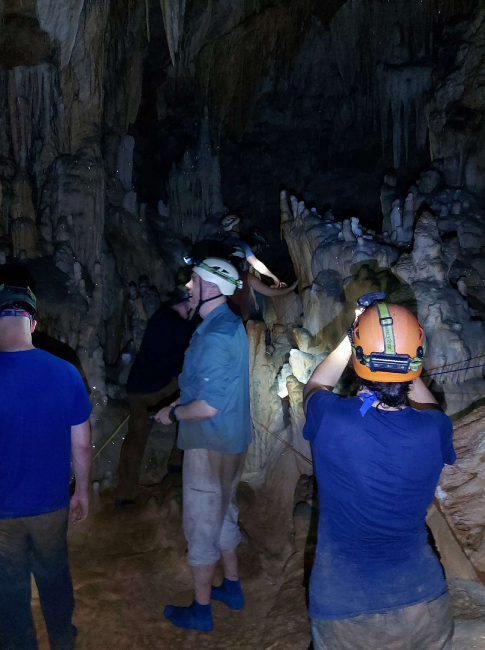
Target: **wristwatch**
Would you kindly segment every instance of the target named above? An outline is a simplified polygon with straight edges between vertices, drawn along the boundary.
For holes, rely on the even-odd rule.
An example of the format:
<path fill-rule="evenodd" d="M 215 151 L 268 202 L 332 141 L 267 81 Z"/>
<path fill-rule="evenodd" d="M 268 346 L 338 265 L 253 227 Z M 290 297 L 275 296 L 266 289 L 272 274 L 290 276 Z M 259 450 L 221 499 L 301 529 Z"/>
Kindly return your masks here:
<path fill-rule="evenodd" d="M 175 413 L 176 409 L 181 405 L 174 405 L 176 406 L 172 407 L 169 413 L 169 418 L 172 423 L 177 423 L 178 421 L 178 420 Z"/>

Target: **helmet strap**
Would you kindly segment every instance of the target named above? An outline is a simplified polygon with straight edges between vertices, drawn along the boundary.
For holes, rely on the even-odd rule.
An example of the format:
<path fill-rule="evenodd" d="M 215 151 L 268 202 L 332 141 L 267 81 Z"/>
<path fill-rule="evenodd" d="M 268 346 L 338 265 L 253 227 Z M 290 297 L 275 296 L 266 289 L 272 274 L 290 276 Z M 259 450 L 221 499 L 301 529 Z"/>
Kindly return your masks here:
<path fill-rule="evenodd" d="M 393 320 L 390 314 L 387 304 L 384 302 L 375 302 L 378 312 L 380 325 L 383 333 L 384 350 L 384 354 L 389 355 L 395 355 L 396 353 L 394 332 L 393 329 Z"/>
<path fill-rule="evenodd" d="M 199 315 L 200 314 L 200 310 L 203 305 L 209 302 L 217 299 L 223 296 L 223 294 L 219 293 L 219 294 L 210 298 L 206 298 L 204 300 L 202 296 L 203 294 L 203 286 L 201 283 L 200 288 L 200 296 L 199 301 L 194 313 L 194 317 Z"/>

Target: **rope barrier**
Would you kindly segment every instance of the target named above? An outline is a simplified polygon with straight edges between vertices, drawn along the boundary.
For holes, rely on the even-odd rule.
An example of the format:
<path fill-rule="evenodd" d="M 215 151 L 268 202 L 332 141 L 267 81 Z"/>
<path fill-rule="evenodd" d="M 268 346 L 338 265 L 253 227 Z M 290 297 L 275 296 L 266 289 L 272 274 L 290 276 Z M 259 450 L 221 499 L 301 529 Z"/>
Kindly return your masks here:
<path fill-rule="evenodd" d="M 118 426 L 111 435 L 105 442 L 96 452 L 93 457 L 93 462 L 113 439 L 114 439 L 119 432 L 123 426 L 128 420 L 129 418 L 129 413 Z"/>
<path fill-rule="evenodd" d="M 256 419 L 252 417 L 252 421 L 256 424 L 264 429 L 285 445 L 288 448 L 312 466 L 313 466 L 313 461 L 300 452 L 294 447 L 274 432 L 273 432 L 264 425 L 256 420 Z"/>
<path fill-rule="evenodd" d="M 428 369 L 428 372 L 433 370 L 442 369 L 456 364 L 463 363 L 467 363 L 471 361 L 485 357 L 485 353 L 468 359 L 450 363 Z M 432 376 L 430 375 L 422 375 L 425 376 Z M 480 366 L 473 366 L 476 367 L 482 367 Z M 456 369 L 459 370 L 463 370 L 461 369 Z"/>
<path fill-rule="evenodd" d="M 313 466 L 313 461 L 300 452 L 277 434 L 269 429 L 264 425 L 252 417 L 252 422 L 262 428 L 274 437 L 306 462 Z M 129 413 L 116 428 L 110 436 L 96 452 L 93 457 L 93 462 L 117 435 L 129 418 Z M 485 367 L 485 363 L 444 371 L 423 373 L 422 378 L 457 372 L 465 371 L 470 369 L 481 368 Z M 466 360 L 466 362 L 485 357 L 485 353 Z M 461 362 L 454 362 L 441 366 L 442 369 Z M 296 298 L 288 309 L 291 308 L 298 298 Z"/>
<path fill-rule="evenodd" d="M 485 367 L 485 364 L 481 364 L 477 365 L 471 366 L 444 371 L 433 373 L 427 373 L 422 375 L 423 378 L 439 375 L 446 374 L 463 371 L 476 368 L 481 368 Z M 449 364 L 447 365 L 451 365 L 453 364 Z M 445 367 L 447 366 L 442 366 Z"/>

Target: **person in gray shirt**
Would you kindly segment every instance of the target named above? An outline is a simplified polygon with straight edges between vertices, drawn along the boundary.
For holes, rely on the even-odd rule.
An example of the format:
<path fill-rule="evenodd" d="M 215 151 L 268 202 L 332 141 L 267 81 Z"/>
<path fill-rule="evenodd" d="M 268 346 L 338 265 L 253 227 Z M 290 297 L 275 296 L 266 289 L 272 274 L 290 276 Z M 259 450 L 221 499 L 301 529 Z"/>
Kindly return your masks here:
<path fill-rule="evenodd" d="M 239 275 L 234 266 L 221 258 L 207 258 L 194 266 L 191 279 L 187 285 L 203 321 L 194 334 L 185 355 L 183 370 L 179 378 L 180 400 L 156 413 L 155 419 L 164 424 L 179 422 L 178 446 L 184 450 L 183 473 L 183 526 L 188 545 L 188 561 L 194 581 L 195 597 L 191 607 L 166 606 L 164 614 L 177 627 L 207 631 L 213 628 L 211 599 L 222 601 L 232 609 L 241 609 L 245 604 L 239 580 L 236 550 L 241 538 L 239 529 L 236 493 L 243 467 L 246 450 L 251 441 L 248 341 L 242 320 L 227 307 L 227 297 L 240 287 Z M 222 555 L 225 577 L 222 586 L 211 587 L 216 565 Z"/>

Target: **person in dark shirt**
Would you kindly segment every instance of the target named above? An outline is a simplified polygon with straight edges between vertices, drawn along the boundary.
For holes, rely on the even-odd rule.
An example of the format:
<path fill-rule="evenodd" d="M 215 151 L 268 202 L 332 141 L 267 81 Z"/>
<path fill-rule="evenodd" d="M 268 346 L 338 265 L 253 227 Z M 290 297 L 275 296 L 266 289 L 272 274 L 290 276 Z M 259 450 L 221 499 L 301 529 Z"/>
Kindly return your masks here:
<path fill-rule="evenodd" d="M 451 650 L 453 630 L 452 606 L 443 570 L 429 543 L 425 522 L 426 511 L 432 500 L 444 464 L 453 464 L 456 458 L 452 440 L 453 427 L 420 377 L 425 349 L 424 331 L 414 315 L 403 307 L 378 300 L 356 319 L 346 338 L 315 370 L 304 390 L 306 421 L 304 436 L 311 443 L 319 494 L 318 544 L 310 582 L 309 615 L 312 620 L 313 647 L 317 650 Z M 351 357 L 361 387 L 355 397 L 343 397 L 332 392 Z"/>
<path fill-rule="evenodd" d="M 178 389 L 177 378 L 182 369 L 184 354 L 190 340 L 192 311 L 190 300 L 190 295 L 184 287 L 178 288 L 171 294 L 171 298 L 158 309 L 149 320 L 141 345 L 128 378 L 126 387 L 130 402 L 130 414 L 128 430 L 122 446 L 119 463 L 119 483 L 116 493 L 116 505 L 120 507 L 134 503 L 136 495 L 142 461 L 146 445 L 153 423 L 150 417 L 150 412 L 156 412 L 173 398 Z"/>

